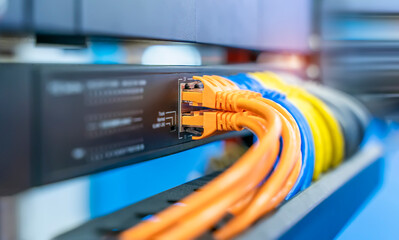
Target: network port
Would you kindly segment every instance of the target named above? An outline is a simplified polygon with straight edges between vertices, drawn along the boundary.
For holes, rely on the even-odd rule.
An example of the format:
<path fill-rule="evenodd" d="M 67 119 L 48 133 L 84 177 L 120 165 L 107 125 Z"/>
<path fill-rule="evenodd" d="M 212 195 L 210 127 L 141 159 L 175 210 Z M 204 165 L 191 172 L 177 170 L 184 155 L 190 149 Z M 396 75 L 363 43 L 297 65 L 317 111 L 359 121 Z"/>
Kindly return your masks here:
<path fill-rule="evenodd" d="M 201 81 L 190 79 L 186 79 L 179 82 L 179 114 L 180 118 L 179 125 L 179 137 L 182 138 L 189 136 L 202 136 L 203 129 L 199 126 L 189 125 L 184 125 L 183 120 L 183 116 L 193 116 L 194 112 L 203 110 L 204 108 L 190 101 L 183 100 L 183 95 L 188 92 L 201 94 L 203 89 L 203 85 Z"/>

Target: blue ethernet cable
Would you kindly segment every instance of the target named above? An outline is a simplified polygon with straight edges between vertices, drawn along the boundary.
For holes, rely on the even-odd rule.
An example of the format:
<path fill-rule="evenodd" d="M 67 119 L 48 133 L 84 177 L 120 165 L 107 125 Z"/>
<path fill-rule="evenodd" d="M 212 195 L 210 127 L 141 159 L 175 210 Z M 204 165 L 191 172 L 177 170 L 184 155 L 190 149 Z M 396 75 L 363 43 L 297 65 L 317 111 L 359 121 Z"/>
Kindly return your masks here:
<path fill-rule="evenodd" d="M 303 190 L 311 184 L 313 173 L 315 157 L 315 149 L 311 129 L 307 121 L 300 111 L 288 100 L 287 100 L 285 95 L 275 90 L 267 89 L 257 80 L 245 74 L 240 77 L 243 78 L 248 78 L 252 80 L 251 84 L 256 86 L 256 91 L 258 91 L 266 98 L 268 98 L 278 103 L 283 107 L 287 109 L 294 118 L 297 123 L 301 133 L 301 143 L 302 161 L 303 165 L 297 182 L 294 186 L 291 192 L 287 195 L 287 199 L 288 199 L 295 195 L 298 191 Z"/>
<path fill-rule="evenodd" d="M 265 89 L 263 85 L 256 80 L 252 78 L 245 74 L 241 74 L 234 76 L 237 80 L 237 84 L 241 88 L 259 92 L 265 97 L 276 102 L 288 110 L 293 117 L 296 121 L 300 129 L 301 133 L 301 138 L 302 164 L 303 164 L 300 175 L 297 182 L 287 197 L 288 199 L 295 195 L 297 192 L 306 188 L 310 185 L 312 178 L 313 171 L 315 158 L 314 155 L 314 148 L 313 137 L 309 126 L 306 120 L 299 110 L 286 99 L 284 94 L 281 93 L 274 90 Z"/>
<path fill-rule="evenodd" d="M 240 88 L 246 90 L 250 90 L 255 91 L 261 93 L 263 97 L 271 100 L 276 102 L 289 111 L 297 123 L 300 130 L 301 140 L 302 166 L 300 174 L 297 181 L 286 198 L 286 200 L 290 199 L 298 192 L 305 189 L 311 184 L 314 166 L 315 156 L 315 151 L 312 133 L 310 128 L 305 118 L 296 107 L 285 98 L 285 95 L 277 91 L 269 89 L 265 89 L 265 87 L 255 79 L 252 78 L 245 74 L 240 74 L 226 77 L 226 78 L 232 81 Z"/>

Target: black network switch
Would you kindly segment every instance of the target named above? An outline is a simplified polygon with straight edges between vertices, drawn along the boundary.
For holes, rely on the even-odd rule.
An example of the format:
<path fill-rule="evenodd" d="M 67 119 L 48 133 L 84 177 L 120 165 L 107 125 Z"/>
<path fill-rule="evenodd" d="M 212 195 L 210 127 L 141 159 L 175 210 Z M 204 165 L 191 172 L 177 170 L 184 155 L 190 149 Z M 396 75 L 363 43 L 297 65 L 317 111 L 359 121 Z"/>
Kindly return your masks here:
<path fill-rule="evenodd" d="M 218 139 L 241 135 L 246 133 L 231 133 L 199 141 L 191 141 L 191 136 L 180 132 L 179 123 L 179 87 L 182 82 L 190 80 L 193 75 L 204 74 L 216 74 L 225 75 L 265 68 L 260 66 L 200 67 L 150 67 L 122 65 L 67 65 L 33 64 L 0 64 L 0 107 L 1 111 L 0 128 L 2 134 L 0 138 L 0 195 L 10 195 L 27 188 L 127 165 L 181 151 Z"/>

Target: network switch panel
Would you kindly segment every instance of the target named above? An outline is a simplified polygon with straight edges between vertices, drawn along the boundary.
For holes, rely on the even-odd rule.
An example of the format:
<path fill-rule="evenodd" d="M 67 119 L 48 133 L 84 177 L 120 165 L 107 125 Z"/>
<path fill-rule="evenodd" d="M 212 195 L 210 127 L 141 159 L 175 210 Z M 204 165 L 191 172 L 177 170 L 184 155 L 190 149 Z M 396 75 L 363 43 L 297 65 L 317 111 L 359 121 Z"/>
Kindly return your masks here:
<path fill-rule="evenodd" d="M 200 145 L 215 140 L 249 133 L 234 133 L 221 135 L 198 141 L 191 141 L 191 135 L 181 130 L 179 123 L 180 108 L 179 91 L 182 82 L 189 81 L 193 75 L 204 74 L 213 74 L 226 75 L 240 72 L 264 69 L 260 66 L 200 67 L 143 67 L 123 65 L 61 65 L 31 64 L 0 64 L 0 106 L 1 112 L 0 129 L 2 133 L 0 140 L 0 195 L 9 195 L 27 188 L 127 165 L 170 154 Z"/>

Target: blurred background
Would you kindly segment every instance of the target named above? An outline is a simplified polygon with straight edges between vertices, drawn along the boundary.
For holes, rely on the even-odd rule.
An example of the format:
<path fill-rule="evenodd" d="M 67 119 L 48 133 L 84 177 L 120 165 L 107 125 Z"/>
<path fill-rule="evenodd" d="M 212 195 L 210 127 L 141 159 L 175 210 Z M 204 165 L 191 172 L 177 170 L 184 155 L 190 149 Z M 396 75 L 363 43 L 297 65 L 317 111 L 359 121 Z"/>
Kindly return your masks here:
<path fill-rule="evenodd" d="M 0 63 L 104 64 L 212 66 L 226 64 L 262 63 L 282 71 L 286 70 L 302 78 L 319 82 L 347 92 L 360 99 L 375 116 L 390 123 L 390 130 L 386 142 L 399 144 L 398 132 L 399 106 L 399 0 L 248 0 L 244 1 L 234 0 L 213 1 L 209 0 L 112 0 L 0 0 Z M 232 161 L 245 151 L 247 146 L 236 140 L 218 141 L 176 154 L 129 166 L 30 189 L 16 195 L 3 198 L 0 207 L 1 214 L 8 217 L 3 222 L 14 222 L 7 228 L 13 228 L 19 239 L 49 239 L 86 221 L 107 214 L 158 193 L 227 166 L 231 163 L 222 157 L 228 152 Z M 399 190 L 399 178 L 398 147 L 386 148 L 385 162 L 386 170 L 382 188 L 362 209 L 340 234 L 338 239 L 372 239 L 379 238 L 396 239 L 399 235 L 395 220 L 399 213 L 399 206 L 396 202 Z M 173 159 L 174 168 L 167 168 Z"/>

